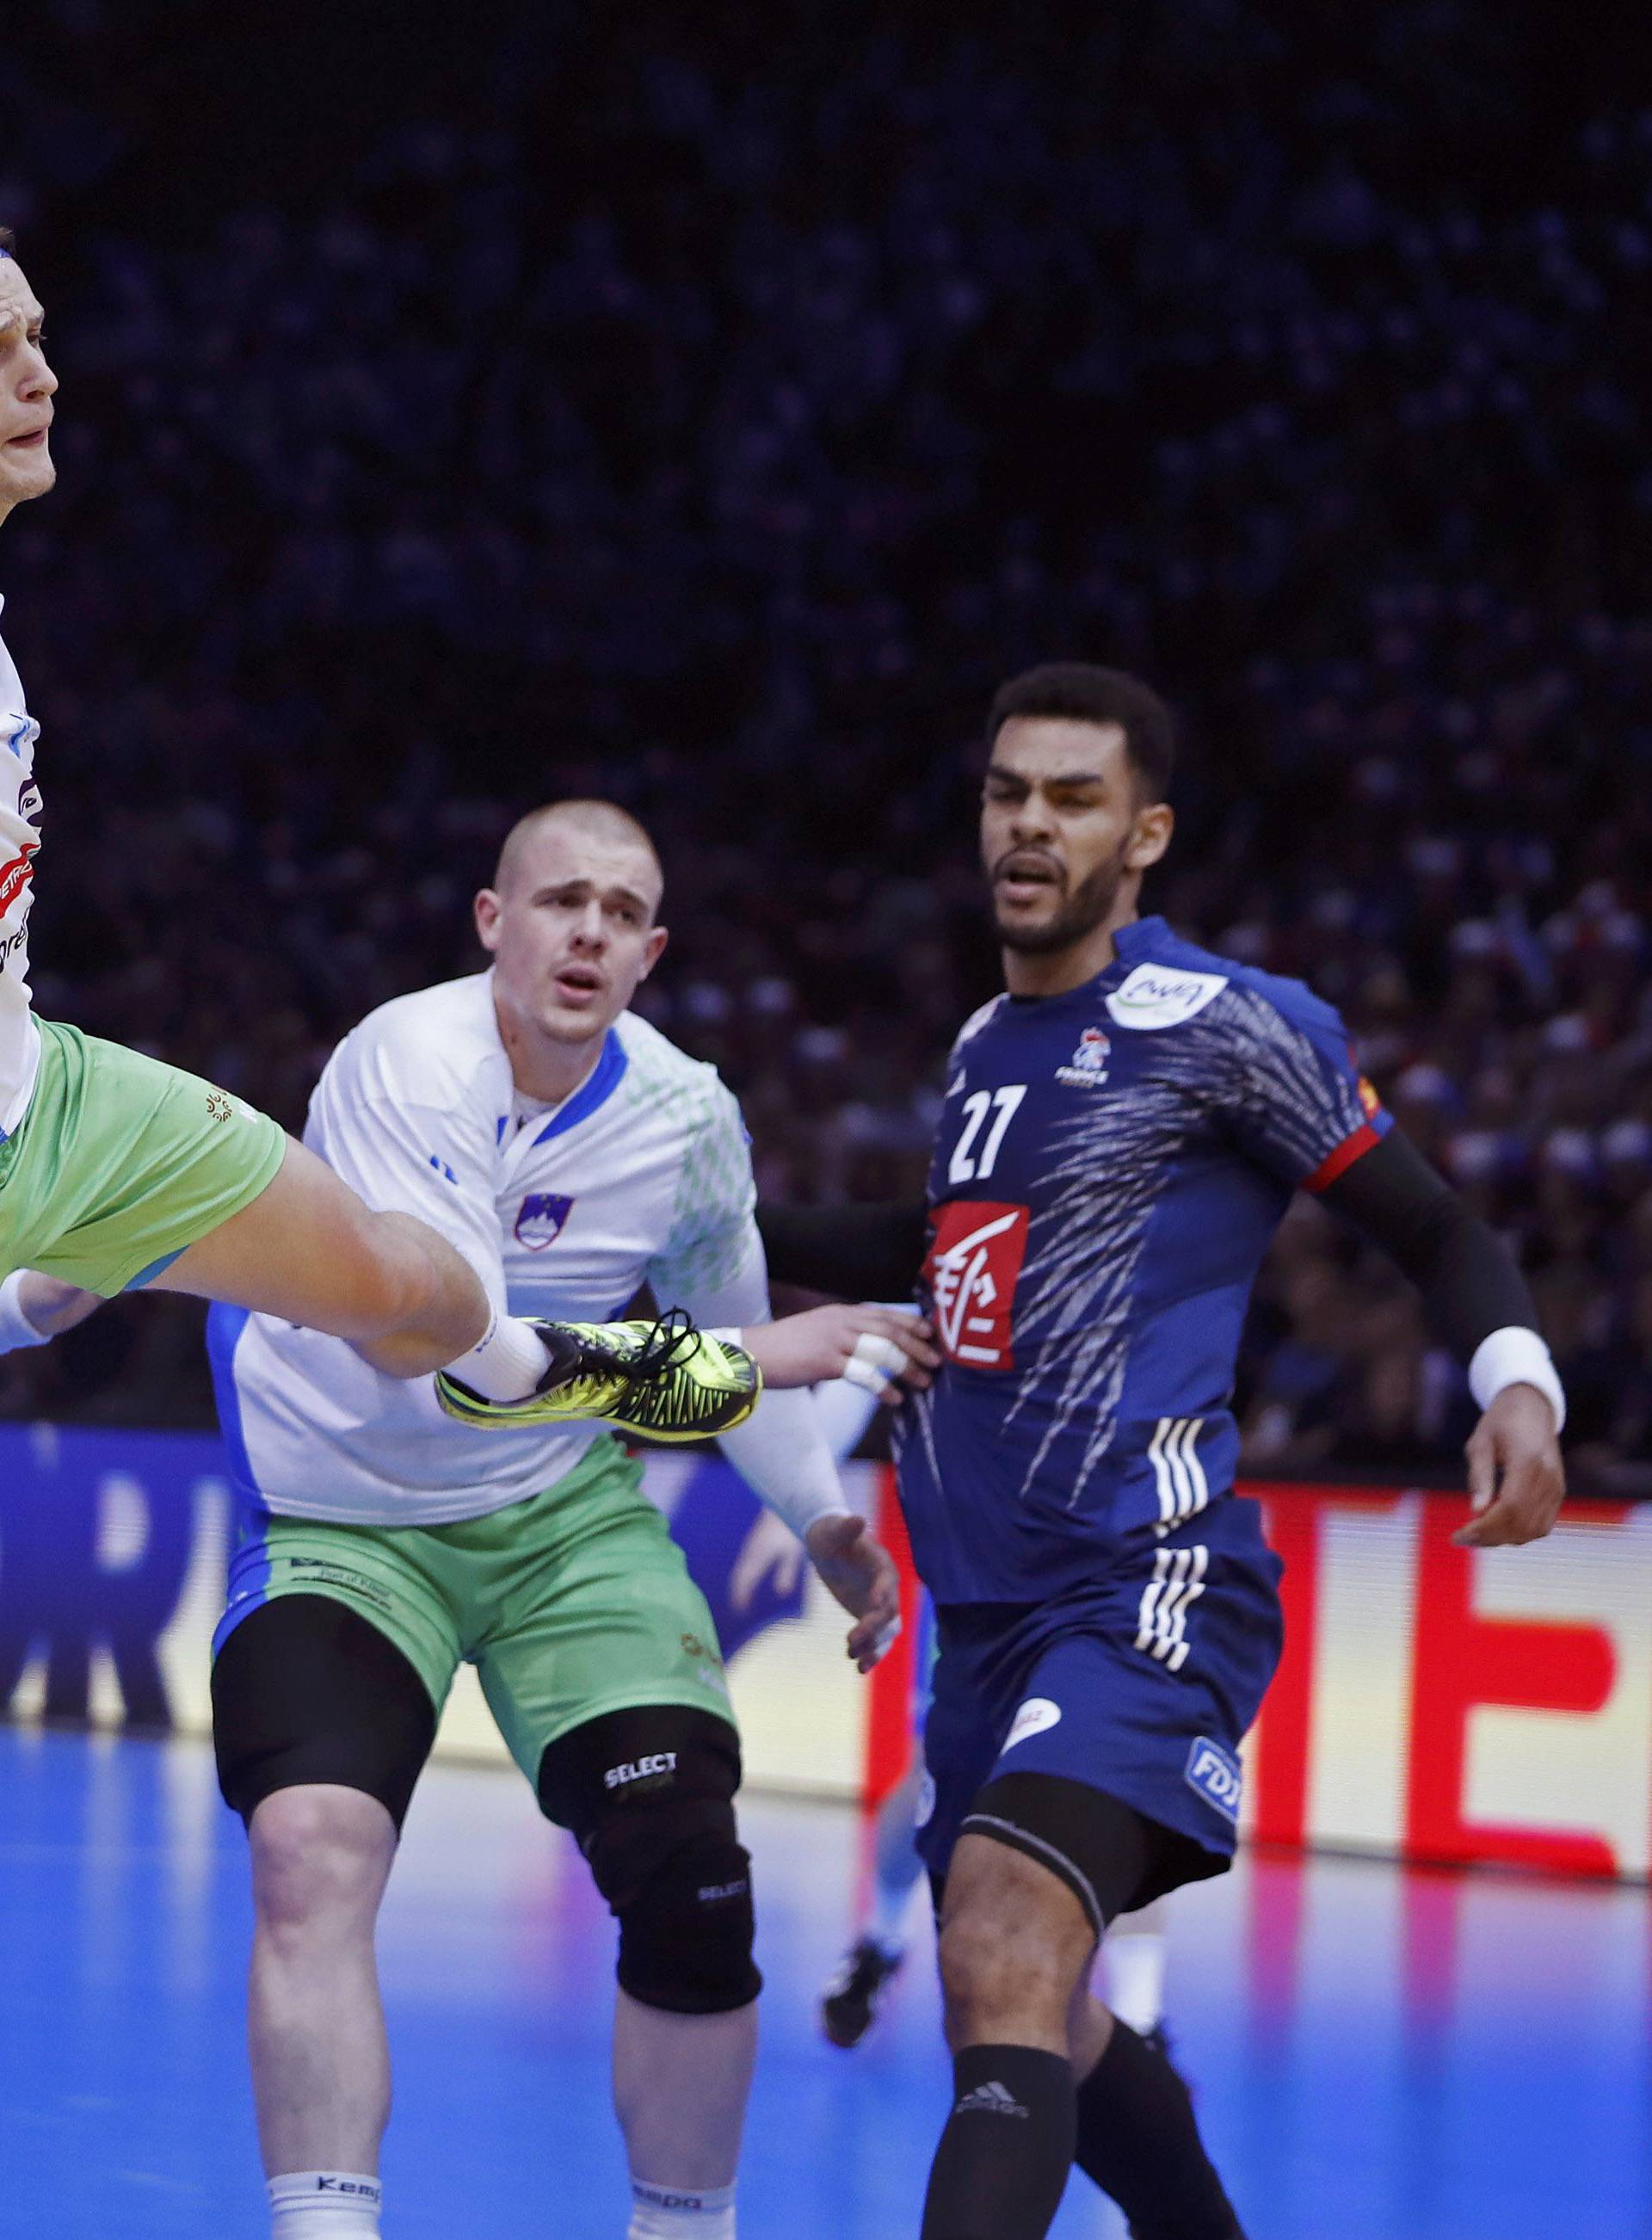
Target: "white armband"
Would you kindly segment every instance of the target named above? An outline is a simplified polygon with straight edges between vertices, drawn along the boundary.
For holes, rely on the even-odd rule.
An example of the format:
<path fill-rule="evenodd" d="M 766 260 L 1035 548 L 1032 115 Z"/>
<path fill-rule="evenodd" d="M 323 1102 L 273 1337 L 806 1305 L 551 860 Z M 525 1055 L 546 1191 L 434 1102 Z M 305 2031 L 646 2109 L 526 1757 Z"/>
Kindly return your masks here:
<path fill-rule="evenodd" d="M 0 1354 L 49 1343 L 50 1334 L 40 1331 L 25 1315 L 21 1302 L 21 1287 L 26 1270 L 17 1269 L 0 1283 Z"/>
<path fill-rule="evenodd" d="M 1477 1347 L 1469 1366 L 1468 1376 L 1471 1394 L 1482 1413 L 1502 1390 L 1522 1383 L 1535 1387 L 1549 1400 L 1555 1413 L 1557 1437 L 1567 1419 L 1564 1390 L 1546 1343 L 1536 1331 L 1523 1326 L 1510 1324 L 1491 1333 Z"/>

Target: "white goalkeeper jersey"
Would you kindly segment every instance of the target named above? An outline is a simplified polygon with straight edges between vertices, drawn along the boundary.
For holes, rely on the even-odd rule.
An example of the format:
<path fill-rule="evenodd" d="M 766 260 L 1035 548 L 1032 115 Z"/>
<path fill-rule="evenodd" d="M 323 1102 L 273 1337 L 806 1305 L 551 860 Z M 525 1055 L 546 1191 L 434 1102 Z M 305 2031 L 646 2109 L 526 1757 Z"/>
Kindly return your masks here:
<path fill-rule="evenodd" d="M 28 977 L 27 923 L 32 899 L 33 860 L 38 848 L 39 793 L 34 779 L 34 749 L 39 728 L 28 713 L 21 681 L 3 643 L 0 642 L 0 1139 L 15 1130 L 29 1104 L 39 1064 L 39 1033 L 32 1014 Z"/>
<path fill-rule="evenodd" d="M 736 1103 L 711 1066 L 690 1059 L 645 1022 L 626 1013 L 610 1031 L 591 1074 L 563 1103 L 523 1116 L 496 1021 L 490 972 L 396 999 L 372 1014 L 334 1052 L 313 1097 L 304 1139 L 374 1208 L 412 1212 L 444 1235 L 481 1275 L 496 1304 L 515 1313 L 590 1322 L 617 1318 L 646 1281 L 662 1308 L 683 1305 L 704 1324 L 739 1326 L 769 1318 L 768 1293 L 748 1141 Z M 221 1417 L 243 1490 L 277 1513 L 362 1523 L 435 1524 L 485 1514 L 543 1490 L 571 1468 L 600 1431 L 594 1424 L 535 1433 L 464 1428 L 440 1412 L 430 1378 L 403 1383 L 376 1373 L 346 1343 L 264 1316 L 215 1307 L 208 1325 Z M 806 1393 L 771 1393 L 724 1447 L 763 1496 L 778 1474 L 819 1510 L 843 1506 L 836 1475 Z"/>

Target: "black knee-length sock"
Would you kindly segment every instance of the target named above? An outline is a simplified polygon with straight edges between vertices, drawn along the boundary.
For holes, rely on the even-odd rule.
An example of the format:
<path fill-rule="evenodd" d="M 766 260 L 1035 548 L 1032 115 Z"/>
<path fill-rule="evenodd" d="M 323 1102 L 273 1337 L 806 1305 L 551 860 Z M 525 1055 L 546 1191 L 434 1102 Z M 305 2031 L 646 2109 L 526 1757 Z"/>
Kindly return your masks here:
<path fill-rule="evenodd" d="M 988 2045 L 965 2049 L 955 2058 L 955 2101 L 934 2159 L 922 2230 L 923 2240 L 1042 2240 L 1059 2205 L 1076 2148 L 1076 2091 L 1071 2063 L 1062 2055 L 1022 2046 Z"/>
<path fill-rule="evenodd" d="M 1133 2240 L 1244 2240 L 1240 2225 L 1202 2143 L 1187 2088 L 1164 2056 L 1116 2018 L 1107 2050 L 1076 2093 L 1076 2160 L 1079 2167 L 1118 2203 L 1129 2223 Z"/>

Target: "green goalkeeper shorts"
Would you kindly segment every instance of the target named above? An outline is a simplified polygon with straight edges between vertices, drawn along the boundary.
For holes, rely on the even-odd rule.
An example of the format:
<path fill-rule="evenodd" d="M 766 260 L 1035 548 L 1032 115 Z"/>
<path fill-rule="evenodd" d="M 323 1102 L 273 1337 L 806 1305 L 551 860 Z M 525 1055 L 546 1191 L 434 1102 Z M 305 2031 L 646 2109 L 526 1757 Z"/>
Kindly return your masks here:
<path fill-rule="evenodd" d="M 689 1705 L 734 1722 L 713 1620 L 660 1513 L 642 1491 L 642 1470 L 614 1437 L 603 1436 L 564 1477 L 543 1492 L 480 1517 L 436 1526 L 335 1523 L 255 1511 L 230 1564 L 228 1607 L 215 1640 L 215 1654 L 252 1613 L 283 1597 L 315 1595 L 339 1602 L 369 1623 L 405 1656 L 439 1713 L 461 1661 L 475 1663 L 490 1710 L 515 1761 L 532 1784 L 548 1744 L 603 1713 L 640 1706 Z"/>
<path fill-rule="evenodd" d="M 149 1277 L 256 1198 L 274 1178 L 285 1157 L 286 1137 L 276 1122 L 194 1075 L 63 1024 L 39 1022 L 43 1050 L 36 1089 L 20 1126 L 0 1144 L 0 1278 L 18 1268 L 33 1269 L 109 1297 Z"/>

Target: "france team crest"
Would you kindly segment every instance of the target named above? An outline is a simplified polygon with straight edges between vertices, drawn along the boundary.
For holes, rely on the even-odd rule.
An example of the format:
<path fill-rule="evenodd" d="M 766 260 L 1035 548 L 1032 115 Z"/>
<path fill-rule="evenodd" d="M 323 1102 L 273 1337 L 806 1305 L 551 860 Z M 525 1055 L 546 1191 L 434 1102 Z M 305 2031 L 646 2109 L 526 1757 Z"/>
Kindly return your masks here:
<path fill-rule="evenodd" d="M 1110 1037 L 1101 1029 L 1094 1025 L 1084 1028 L 1069 1063 L 1056 1069 L 1056 1079 L 1068 1085 L 1100 1087 L 1108 1078 L 1108 1062 L 1111 1047 Z"/>
<path fill-rule="evenodd" d="M 524 1197 L 514 1226 L 516 1239 L 530 1250 L 542 1250 L 551 1245 L 561 1233 L 576 1203 L 573 1197 L 550 1193 L 529 1193 Z"/>

